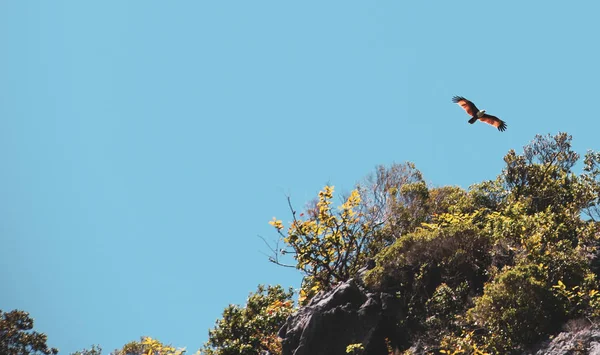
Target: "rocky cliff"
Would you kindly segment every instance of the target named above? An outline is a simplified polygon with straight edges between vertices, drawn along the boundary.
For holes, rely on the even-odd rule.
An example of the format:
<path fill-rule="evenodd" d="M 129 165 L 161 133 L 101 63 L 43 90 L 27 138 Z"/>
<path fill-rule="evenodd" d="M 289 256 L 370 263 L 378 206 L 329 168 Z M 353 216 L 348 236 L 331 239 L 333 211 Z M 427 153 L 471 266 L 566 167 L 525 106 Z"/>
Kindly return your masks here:
<path fill-rule="evenodd" d="M 365 354 L 382 355 L 389 355 L 388 346 L 394 346 L 390 342 L 396 337 L 391 332 L 394 319 L 392 315 L 396 314 L 393 295 L 382 293 L 369 293 L 356 279 L 342 283 L 329 292 L 320 294 L 314 297 L 307 306 L 303 307 L 294 315 L 290 317 L 280 331 L 278 336 L 282 339 L 283 355 L 341 355 L 346 354 L 346 347 L 351 344 L 362 344 Z"/>
<path fill-rule="evenodd" d="M 392 294 L 381 292 L 369 292 L 357 278 L 341 283 L 329 292 L 319 294 L 312 299 L 310 303 L 288 318 L 286 324 L 279 330 L 279 336 L 282 340 L 283 355 L 347 355 L 347 346 L 353 344 L 362 344 L 362 355 L 379 355 L 400 354 L 396 344 L 405 342 L 403 335 L 394 333 L 399 310 L 396 297 Z M 569 355 L 582 354 L 600 355 L 600 327 L 586 320 L 580 320 L 578 326 L 567 326 L 570 330 L 562 332 L 532 348 L 526 355 Z M 438 351 L 421 344 L 413 344 L 407 354 L 436 354 Z"/>

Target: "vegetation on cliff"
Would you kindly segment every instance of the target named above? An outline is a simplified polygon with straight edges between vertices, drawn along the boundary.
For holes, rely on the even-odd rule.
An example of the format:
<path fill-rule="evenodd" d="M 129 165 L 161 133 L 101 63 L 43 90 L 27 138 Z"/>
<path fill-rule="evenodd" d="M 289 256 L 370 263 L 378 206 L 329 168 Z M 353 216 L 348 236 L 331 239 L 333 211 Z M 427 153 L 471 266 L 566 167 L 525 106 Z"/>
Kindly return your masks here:
<path fill-rule="evenodd" d="M 375 266 L 365 277 L 366 286 L 375 291 L 394 292 L 403 305 L 397 327 L 399 333 L 409 334 L 399 348 L 408 349 L 416 340 L 428 344 L 429 349 L 451 353 L 456 351 L 504 354 L 521 352 L 529 346 L 555 332 L 569 319 L 585 317 L 592 320 L 598 315 L 600 303 L 596 252 L 599 234 L 600 154 L 590 151 L 585 154 L 582 173 L 577 174 L 573 169 L 580 157 L 571 147 L 571 136 L 561 133 L 555 136 L 538 136 L 519 154 L 511 150 L 504 158 L 506 165 L 497 179 L 473 185 L 466 191 L 457 187 L 428 187 L 412 164 L 395 165 L 390 168 L 378 168 L 375 175 L 358 185 L 336 212 L 331 207 L 332 187 L 325 187 L 314 206 L 298 216 L 292 211 L 294 219 L 287 231 L 279 220 L 272 222 L 287 247 L 279 251 L 292 253 L 306 279 L 300 294 L 309 298 L 318 290 L 327 290 L 337 282 L 353 277 L 365 261 L 374 258 Z"/>
<path fill-rule="evenodd" d="M 572 150 L 570 135 L 560 133 L 554 136 L 538 136 L 519 154 L 511 149 L 504 158 L 505 166 L 496 179 L 475 184 L 466 190 L 455 186 L 430 187 L 412 162 L 378 168 L 341 199 L 339 207 L 334 204 L 334 186 L 325 186 L 316 199 L 299 213 L 288 200 L 292 218 L 289 224 L 275 218 L 270 222 L 279 237 L 270 259 L 273 263 L 298 269 L 304 275 L 296 304 L 291 291 L 278 286 L 259 286 L 243 306 L 228 306 L 209 334 L 209 340 L 199 352 L 209 355 L 281 354 L 277 333 L 287 317 L 310 301 L 318 292 L 327 292 L 340 283 L 361 276 L 361 283 L 371 291 L 393 294 L 398 302 L 394 334 L 403 334 L 397 339 L 385 339 L 402 352 L 417 343 L 428 352 L 450 354 L 519 354 L 558 331 L 566 321 L 581 319 L 594 323 L 600 315 L 600 260 L 598 253 L 600 230 L 600 153 L 589 151 L 582 157 Z M 9 325 L 6 312 L 0 331 L 0 350 L 32 345 L 41 349 L 31 354 L 56 352 L 45 345 L 45 337 L 35 335 L 35 345 L 24 343 L 23 330 L 32 329 Z M 116 354 L 183 354 L 186 350 L 164 345 L 157 340 L 145 337 L 112 352 Z M 350 353 L 360 353 L 364 347 L 358 344 L 341 344 Z M 99 355 L 99 346 L 77 354 Z"/>

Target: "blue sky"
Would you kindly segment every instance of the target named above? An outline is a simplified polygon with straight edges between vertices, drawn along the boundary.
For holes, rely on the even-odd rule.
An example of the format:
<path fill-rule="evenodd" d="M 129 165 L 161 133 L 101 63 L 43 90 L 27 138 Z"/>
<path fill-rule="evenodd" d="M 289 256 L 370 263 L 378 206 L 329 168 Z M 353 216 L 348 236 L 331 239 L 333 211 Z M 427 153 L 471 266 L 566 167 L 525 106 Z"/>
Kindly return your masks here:
<path fill-rule="evenodd" d="M 4 1 L 0 1 L 0 217 L 0 310 L 23 309 L 33 314 L 36 329 L 48 334 L 50 344 L 65 354 L 99 343 L 106 353 L 145 334 L 194 351 L 207 340 L 207 331 L 229 303 L 242 304 L 259 283 L 298 287 L 300 274 L 268 263 L 261 237 L 276 238 L 268 220 L 289 217 L 285 198 L 288 194 L 299 208 L 329 182 L 339 191 L 348 191 L 377 165 L 413 161 L 431 185 L 468 185 L 495 177 L 503 167 L 502 157 L 511 147 L 519 151 L 536 135 L 564 131 L 573 135 L 575 150 L 600 149 L 597 112 L 600 53 L 598 42 L 600 4 L 592 1 L 483 2 L 413 1 L 106 1 Z M 468 125 L 468 116 L 449 100 L 459 94 L 508 122 L 504 134 L 485 124 Z"/>

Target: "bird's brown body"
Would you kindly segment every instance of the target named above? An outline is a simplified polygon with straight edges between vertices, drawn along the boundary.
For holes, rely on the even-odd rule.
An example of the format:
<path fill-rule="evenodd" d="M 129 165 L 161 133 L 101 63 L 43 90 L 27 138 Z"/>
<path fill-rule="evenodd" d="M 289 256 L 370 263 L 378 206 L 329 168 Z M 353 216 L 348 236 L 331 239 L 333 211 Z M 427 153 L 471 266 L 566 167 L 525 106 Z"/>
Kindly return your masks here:
<path fill-rule="evenodd" d="M 474 103 L 460 96 L 454 96 L 451 100 L 461 106 L 471 118 L 468 122 L 472 124 L 478 120 L 482 121 L 495 127 L 500 131 L 506 130 L 507 126 L 505 122 L 497 117 L 490 115 L 485 113 L 485 110 L 480 110 L 476 107 Z"/>

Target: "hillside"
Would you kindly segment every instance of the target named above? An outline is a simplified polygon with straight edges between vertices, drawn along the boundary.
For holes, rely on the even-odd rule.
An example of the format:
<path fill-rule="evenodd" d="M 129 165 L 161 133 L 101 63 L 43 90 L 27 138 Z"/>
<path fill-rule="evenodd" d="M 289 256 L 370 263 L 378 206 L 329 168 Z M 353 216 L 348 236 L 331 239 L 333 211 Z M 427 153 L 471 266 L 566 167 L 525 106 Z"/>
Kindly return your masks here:
<path fill-rule="evenodd" d="M 538 136 L 519 153 L 511 149 L 504 157 L 505 166 L 495 179 L 474 184 L 466 190 L 455 186 L 430 186 L 413 163 L 407 163 L 378 168 L 363 180 L 335 206 L 335 188 L 328 185 L 300 212 L 290 203 L 289 224 L 275 218 L 270 222 L 280 239 L 272 247 L 271 263 L 298 269 L 304 275 L 300 290 L 286 289 L 279 285 L 259 285 L 243 306 L 229 305 L 209 332 L 209 341 L 195 354 L 214 355 L 324 355 L 361 354 L 365 355 L 412 354 L 600 354 L 600 260 L 598 251 L 600 232 L 600 153 L 589 151 L 582 157 L 571 149 L 571 136 L 560 133 L 554 136 Z M 32 332 L 33 322 L 27 312 L 0 312 L 0 354 L 56 354 L 58 350 L 48 347 L 44 333 Z M 155 338 L 143 337 L 111 352 L 116 355 L 184 355 L 187 350 L 164 344 Z M 98 345 L 74 354 L 81 355 L 99 355 L 103 352 Z"/>
<path fill-rule="evenodd" d="M 298 268 L 306 274 L 301 297 L 305 295 L 304 304 L 279 332 L 285 354 L 386 354 L 390 353 L 495 354 L 521 354 L 533 351 L 571 324 L 579 324 L 577 330 L 590 328 L 600 313 L 597 248 L 598 240 L 600 154 L 589 151 L 583 159 L 583 171 L 577 174 L 573 168 L 581 157 L 571 149 L 571 137 L 565 134 L 538 136 L 519 154 L 511 150 L 504 158 L 506 165 L 496 180 L 474 184 L 466 191 L 457 187 L 429 187 L 412 164 L 381 168 L 368 182 L 359 184 L 356 196 L 351 194 L 338 212 L 330 207 L 331 189 L 325 187 L 318 202 L 300 218 L 296 216 L 286 233 L 277 220 L 273 223 L 294 255 Z M 572 342 L 584 353 L 590 352 L 590 341 Z"/>

